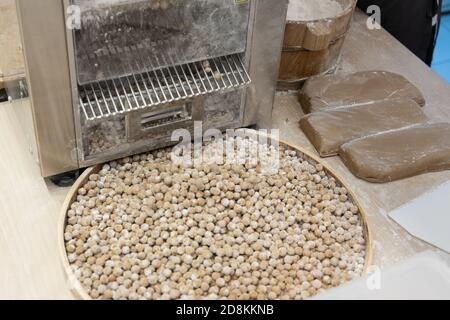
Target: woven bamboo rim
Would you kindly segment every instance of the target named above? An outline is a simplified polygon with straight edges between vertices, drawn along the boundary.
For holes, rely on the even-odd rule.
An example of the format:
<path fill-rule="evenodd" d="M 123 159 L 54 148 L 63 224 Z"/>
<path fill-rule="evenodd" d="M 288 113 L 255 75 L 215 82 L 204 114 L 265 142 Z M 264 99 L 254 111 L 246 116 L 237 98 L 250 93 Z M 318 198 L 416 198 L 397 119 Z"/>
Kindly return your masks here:
<path fill-rule="evenodd" d="M 98 173 L 101 169 L 102 165 L 96 165 L 85 170 L 72 187 L 69 192 L 63 204 L 60 214 L 60 221 L 58 227 L 58 245 L 62 263 L 71 292 L 76 299 L 93 300 L 84 289 L 76 277 L 68 260 L 64 237 L 64 232 L 67 222 L 67 212 L 72 204 L 76 199 L 78 193 L 78 189 L 86 183 L 90 175 Z M 323 163 L 322 159 L 301 147 L 280 140 L 280 147 L 286 147 L 296 152 L 309 160 L 323 165 L 325 171 L 331 176 L 335 178 L 337 182 L 347 189 L 352 201 L 356 204 L 359 209 L 361 221 L 366 242 L 366 252 L 364 274 L 367 274 L 372 263 L 373 255 L 373 244 L 372 233 L 368 222 L 368 216 L 358 197 L 345 181 L 331 168 L 327 165 Z"/>

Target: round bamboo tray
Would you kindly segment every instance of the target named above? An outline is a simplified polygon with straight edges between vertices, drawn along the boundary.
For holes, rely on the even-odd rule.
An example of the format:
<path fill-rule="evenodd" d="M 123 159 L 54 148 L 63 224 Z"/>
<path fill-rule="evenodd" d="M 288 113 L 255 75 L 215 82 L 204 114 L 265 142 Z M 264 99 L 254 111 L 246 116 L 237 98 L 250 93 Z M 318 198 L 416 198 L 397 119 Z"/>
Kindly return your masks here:
<path fill-rule="evenodd" d="M 349 28 L 354 9 L 356 5 L 356 0 L 336 0 L 343 8 L 342 12 L 336 16 L 324 19 L 308 21 L 287 21 L 285 31 L 283 46 L 285 49 L 292 48 L 301 48 L 312 51 L 319 51 L 328 48 L 330 44 L 346 34 Z"/>
<path fill-rule="evenodd" d="M 58 227 L 58 245 L 63 267 L 65 272 L 67 282 L 71 291 L 75 298 L 86 300 L 92 300 L 92 299 L 83 288 L 81 284 L 76 277 L 69 262 L 64 239 L 64 234 L 67 223 L 67 213 L 73 202 L 75 202 L 79 189 L 87 182 L 90 175 L 97 173 L 101 170 L 101 165 L 97 165 L 86 169 L 70 189 L 66 198 L 63 204 Z"/>
<path fill-rule="evenodd" d="M 67 212 L 73 202 L 76 200 L 78 189 L 86 183 L 90 175 L 97 173 L 101 170 L 102 165 L 96 165 L 85 170 L 70 190 L 62 206 L 60 221 L 58 228 L 59 240 L 58 244 L 62 263 L 70 289 L 75 298 L 86 300 L 93 300 L 84 289 L 76 277 L 68 260 L 64 237 L 64 232 L 67 222 Z M 367 274 L 372 263 L 373 254 L 372 241 L 372 233 L 370 229 L 366 212 L 359 199 L 352 189 L 336 174 L 334 170 L 329 167 L 318 157 L 301 147 L 284 142 L 280 140 L 280 147 L 296 151 L 298 155 L 302 155 L 305 159 L 313 162 L 322 164 L 326 172 L 335 179 L 339 183 L 348 190 L 350 197 L 358 207 L 366 241 L 366 252 L 364 274 Z"/>

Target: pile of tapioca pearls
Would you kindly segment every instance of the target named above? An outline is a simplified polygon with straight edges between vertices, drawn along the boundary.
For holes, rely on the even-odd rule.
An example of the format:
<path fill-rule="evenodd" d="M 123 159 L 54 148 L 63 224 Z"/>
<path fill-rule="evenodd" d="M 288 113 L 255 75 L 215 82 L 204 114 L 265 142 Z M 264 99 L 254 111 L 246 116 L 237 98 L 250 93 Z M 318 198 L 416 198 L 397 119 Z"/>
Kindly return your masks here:
<path fill-rule="evenodd" d="M 68 211 L 65 233 L 66 249 L 73 271 L 87 293 L 94 299 L 304 299 L 347 281 L 363 272 L 365 260 L 366 245 L 359 210 L 344 188 L 318 164 L 305 159 L 295 151 L 283 150 L 278 174 L 265 176 L 258 165 L 250 162 L 243 165 L 220 165 L 212 163 L 187 167 L 176 165 L 170 161 L 170 148 L 105 164 L 98 174 L 92 174 L 86 184 L 78 190 L 77 198 Z"/>

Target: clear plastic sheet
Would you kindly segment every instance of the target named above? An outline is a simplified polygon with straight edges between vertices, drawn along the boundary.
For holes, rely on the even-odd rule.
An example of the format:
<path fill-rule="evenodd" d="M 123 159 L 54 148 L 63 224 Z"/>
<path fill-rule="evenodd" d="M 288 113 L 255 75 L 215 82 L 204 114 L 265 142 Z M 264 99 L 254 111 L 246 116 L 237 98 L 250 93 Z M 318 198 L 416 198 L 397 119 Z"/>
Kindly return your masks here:
<path fill-rule="evenodd" d="M 354 140 L 341 146 L 339 154 L 345 164 L 354 175 L 367 181 L 380 183 L 393 181 L 414 176 L 425 173 L 446 170 L 450 170 L 450 123 L 429 123 L 396 130 L 389 131 Z"/>
<path fill-rule="evenodd" d="M 301 128 L 322 157 L 332 156 L 337 155 L 341 145 L 352 140 L 385 131 L 423 123 L 427 122 L 428 119 L 420 106 L 412 100 L 408 99 L 398 99 L 394 100 L 386 100 L 379 102 L 364 105 L 338 108 L 324 112 L 316 112 L 303 117 L 300 122 Z"/>
<path fill-rule="evenodd" d="M 337 107 L 348 106 L 369 103 L 382 100 L 398 98 L 408 98 L 412 99 L 422 106 L 426 104 L 421 92 L 410 82 L 402 76 L 394 73 L 383 71 L 363 71 L 358 73 L 328 75 L 316 77 L 308 80 L 305 84 L 299 95 L 299 100 L 305 113 L 315 112 Z"/>
<path fill-rule="evenodd" d="M 294 81 L 305 80 L 306 78 L 327 72 L 335 68 L 341 55 L 341 51 L 346 37 L 342 37 L 330 45 L 327 49 L 316 51 L 310 51 L 302 49 L 283 50 L 281 60 L 279 74 L 279 80 L 290 82 Z"/>

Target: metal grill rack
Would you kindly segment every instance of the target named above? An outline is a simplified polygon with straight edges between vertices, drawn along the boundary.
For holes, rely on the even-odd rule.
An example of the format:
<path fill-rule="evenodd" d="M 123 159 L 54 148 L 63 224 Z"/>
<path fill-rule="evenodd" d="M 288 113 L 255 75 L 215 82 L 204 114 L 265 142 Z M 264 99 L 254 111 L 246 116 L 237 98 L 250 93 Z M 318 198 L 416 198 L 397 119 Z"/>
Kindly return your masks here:
<path fill-rule="evenodd" d="M 196 62 L 178 66 L 173 66 L 129 75 L 113 79 L 93 82 L 79 87 L 79 100 L 83 115 L 88 120 L 93 120 L 146 108 L 158 106 L 212 93 L 225 91 L 248 85 L 251 81 L 240 54 L 232 55 L 210 59 L 206 61 Z M 141 71 L 147 68 L 140 68 Z"/>

